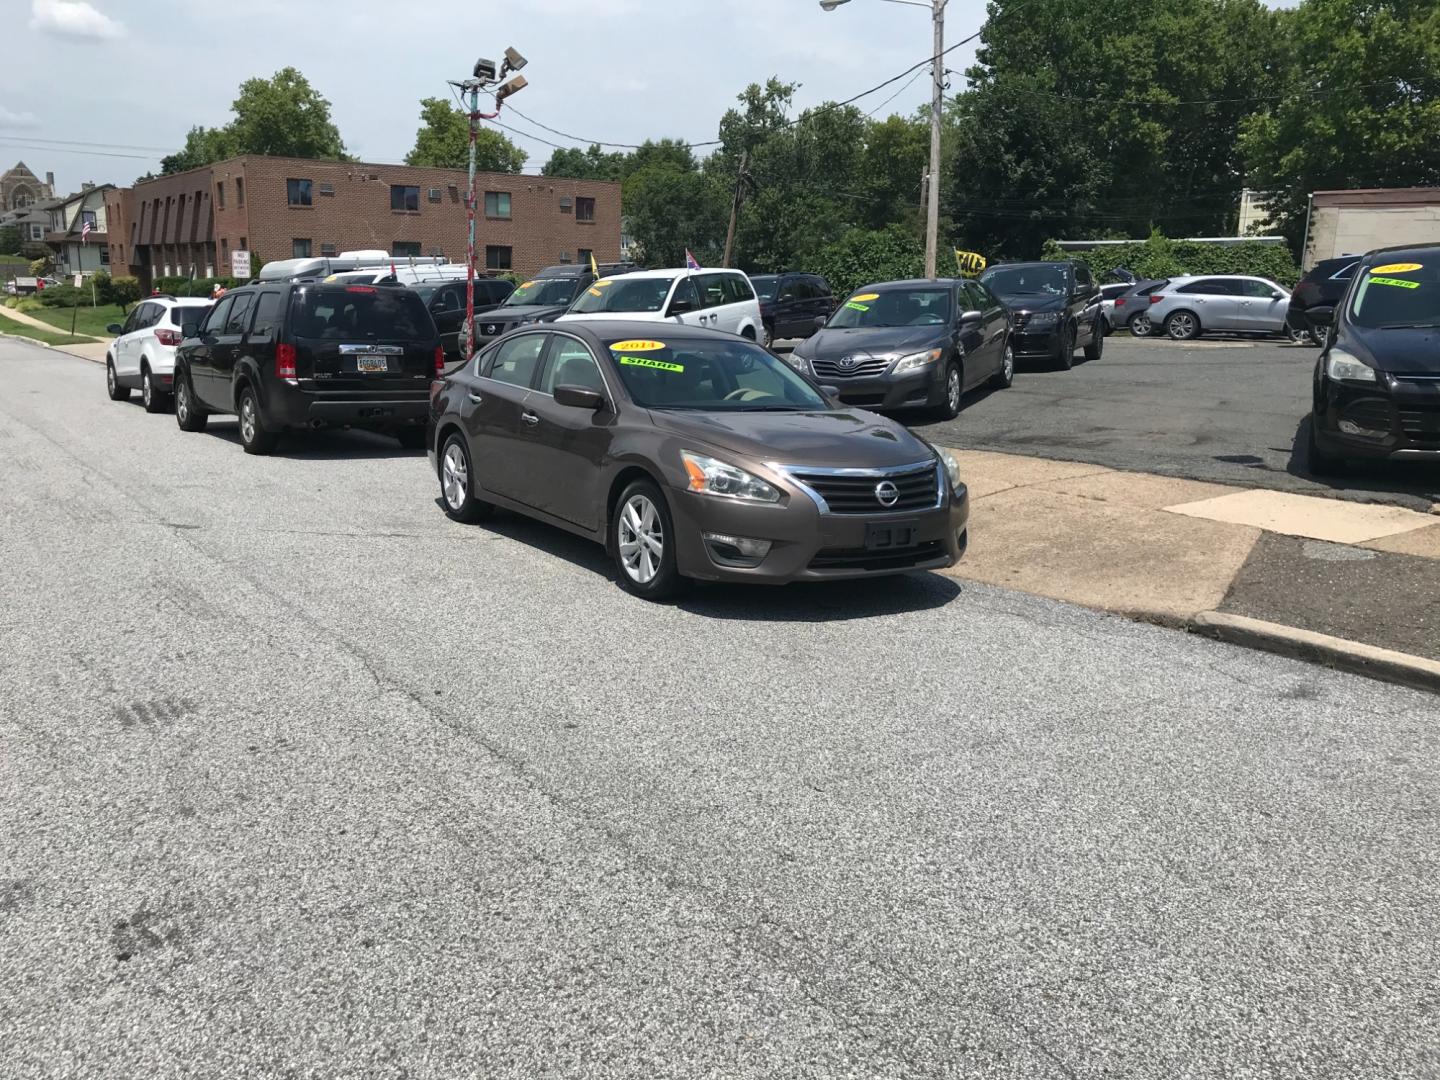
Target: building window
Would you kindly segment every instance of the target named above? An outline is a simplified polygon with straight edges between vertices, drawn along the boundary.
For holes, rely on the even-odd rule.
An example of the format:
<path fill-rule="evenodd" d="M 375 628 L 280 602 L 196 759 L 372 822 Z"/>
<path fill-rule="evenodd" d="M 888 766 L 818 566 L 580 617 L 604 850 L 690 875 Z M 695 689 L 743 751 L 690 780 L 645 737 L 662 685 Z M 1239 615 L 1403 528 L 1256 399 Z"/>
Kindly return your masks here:
<path fill-rule="evenodd" d="M 497 192 L 487 191 L 484 198 L 485 216 L 493 218 L 511 218 L 511 195 L 507 192 Z"/>
<path fill-rule="evenodd" d="M 235 182 L 236 188 L 236 203 L 237 207 L 241 207 L 245 206 L 245 191 L 243 178 L 236 178 Z"/>
<path fill-rule="evenodd" d="M 221 264 L 228 267 L 230 263 L 229 247 L 228 238 L 221 238 Z"/>
<path fill-rule="evenodd" d="M 407 185 L 391 185 L 391 211 L 419 211 L 419 187 Z"/>
<path fill-rule="evenodd" d="M 591 197 L 576 197 L 575 204 L 576 221 L 591 222 L 595 221 L 595 199 Z"/>
<path fill-rule="evenodd" d="M 312 181 L 308 179 L 289 178 L 286 182 L 287 186 L 287 203 L 292 206 L 312 206 Z"/>
<path fill-rule="evenodd" d="M 508 246 L 501 246 L 487 245 L 485 250 L 486 268 L 493 270 L 510 270 L 512 266 L 512 248 Z"/>
<path fill-rule="evenodd" d="M 296 238 L 292 240 L 292 258 L 307 258 L 311 257 L 311 241 L 307 238 Z"/>
<path fill-rule="evenodd" d="M 593 258 L 593 249 L 580 248 L 577 252 L 577 262 L 582 265 L 587 266 L 590 264 Z"/>
<path fill-rule="evenodd" d="M 240 237 L 240 246 L 239 244 L 241 250 L 248 250 L 248 238 L 244 236 Z"/>
<path fill-rule="evenodd" d="M 225 189 L 224 180 L 216 182 L 216 197 L 218 208 L 225 209 Z M 156 201 L 158 207 L 158 198 Z"/>
<path fill-rule="evenodd" d="M 418 242 L 413 242 L 395 241 L 392 245 L 392 255 L 399 257 L 421 257 L 421 244 Z"/>
<path fill-rule="evenodd" d="M 99 252 L 101 266 L 108 266 L 110 263 L 110 255 L 108 247 L 103 247 L 102 245 Z"/>
<path fill-rule="evenodd" d="M 30 239 L 33 241 L 39 241 L 43 240 L 44 234 L 44 225 L 37 223 L 31 223 L 30 228 Z"/>
<path fill-rule="evenodd" d="M 427 199 L 431 202 L 440 202 L 442 198 L 442 192 L 440 188 L 436 187 L 432 187 L 427 189 Z"/>

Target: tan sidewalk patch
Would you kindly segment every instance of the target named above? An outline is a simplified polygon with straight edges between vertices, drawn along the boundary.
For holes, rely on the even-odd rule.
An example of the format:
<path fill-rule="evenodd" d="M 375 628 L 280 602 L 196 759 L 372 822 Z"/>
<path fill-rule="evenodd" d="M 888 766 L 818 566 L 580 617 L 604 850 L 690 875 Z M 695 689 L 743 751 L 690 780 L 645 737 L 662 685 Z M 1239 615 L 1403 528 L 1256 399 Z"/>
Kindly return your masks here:
<path fill-rule="evenodd" d="M 1247 490 L 1204 500 L 1165 507 L 1170 513 L 1217 522 L 1247 526 L 1284 534 L 1346 544 L 1357 544 L 1432 526 L 1436 523 L 1432 516 L 1397 507 L 1357 503 L 1269 490 Z"/>
<path fill-rule="evenodd" d="M 1138 508 L 1159 510 L 1171 505 L 1205 500 L 1234 492 L 1235 488 L 1224 485 L 1141 473 L 1107 471 L 1100 473 L 1063 479 L 1043 485 L 1050 491 Z"/>
<path fill-rule="evenodd" d="M 1362 546 L 1382 551 L 1430 558 L 1440 560 L 1440 522 L 1426 528 L 1414 530 L 1367 542 Z"/>
<path fill-rule="evenodd" d="M 954 450 L 972 499 L 980 499 L 1008 489 L 1048 483 L 1063 479 L 1113 471 L 1097 465 L 980 451 Z"/>

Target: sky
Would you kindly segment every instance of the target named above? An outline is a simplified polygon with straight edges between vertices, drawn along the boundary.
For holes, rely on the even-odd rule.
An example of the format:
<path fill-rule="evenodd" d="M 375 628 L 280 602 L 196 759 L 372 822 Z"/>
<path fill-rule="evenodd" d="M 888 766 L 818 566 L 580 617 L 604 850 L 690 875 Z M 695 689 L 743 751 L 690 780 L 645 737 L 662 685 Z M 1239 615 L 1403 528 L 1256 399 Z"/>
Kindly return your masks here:
<path fill-rule="evenodd" d="M 828 14 L 813 0 L 423 0 L 399 6 L 392 0 L 247 0 L 242 4 L 165 0 L 0 0 L 0 21 L 7 45 L 0 69 L 0 172 L 22 159 L 38 176 L 53 170 L 58 194 L 78 189 L 82 182 L 128 184 L 181 144 L 191 125 L 222 126 L 241 81 L 294 65 L 326 99 L 349 152 L 367 162 L 400 162 L 413 145 L 421 98 L 448 95 L 447 80 L 467 77 L 477 56 L 500 58 L 508 45 L 526 55 L 529 86 L 510 102 L 529 119 L 502 114 L 510 136 L 530 155 L 525 171 L 537 172 L 552 150 L 541 139 L 572 146 L 597 141 L 633 143 L 664 135 L 696 142 L 715 138 L 720 117 L 746 85 L 775 75 L 798 84 L 796 108 L 852 97 L 931 55 L 929 7 L 876 0 L 853 0 Z M 911 113 L 930 98 L 928 70 L 924 69 L 856 103 L 868 111 Z M 984 20 L 985 0 L 947 0 L 946 45 L 975 33 Z M 948 55 L 951 89 L 960 89 L 975 46 L 971 42 Z M 545 131 L 532 121 L 583 137 L 573 141 Z"/>

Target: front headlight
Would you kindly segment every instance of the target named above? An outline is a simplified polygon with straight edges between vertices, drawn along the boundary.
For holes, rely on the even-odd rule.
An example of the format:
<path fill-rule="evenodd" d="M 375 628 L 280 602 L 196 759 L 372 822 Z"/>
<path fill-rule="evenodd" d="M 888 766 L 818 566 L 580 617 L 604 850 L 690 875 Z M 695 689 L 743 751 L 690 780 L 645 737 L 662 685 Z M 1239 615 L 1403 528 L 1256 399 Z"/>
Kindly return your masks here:
<path fill-rule="evenodd" d="M 1331 379 L 1348 381 L 1373 383 L 1378 380 L 1375 369 L 1365 364 L 1349 352 L 1337 346 L 1331 346 L 1326 366 L 1327 374 Z"/>
<path fill-rule="evenodd" d="M 793 351 L 781 358 L 794 369 L 802 374 L 810 374 L 809 363 L 806 358 L 798 355 Z"/>
<path fill-rule="evenodd" d="M 1039 312 L 1030 314 L 1026 320 L 1027 327 L 1036 328 L 1044 328 L 1055 324 L 1059 319 L 1059 312 L 1047 311 L 1045 312 Z"/>
<path fill-rule="evenodd" d="M 959 462 L 951 452 L 937 447 L 935 451 L 946 470 L 952 489 L 957 488 L 961 483 Z"/>
<path fill-rule="evenodd" d="M 779 502 L 780 491 L 765 481 L 739 468 L 709 457 L 686 450 L 681 450 L 682 461 L 687 474 L 689 490 L 728 498 L 767 503 Z"/>
<path fill-rule="evenodd" d="M 901 357 L 894 369 L 894 374 L 900 374 L 907 371 L 916 370 L 929 365 L 940 359 L 943 354 L 943 349 L 937 348 L 912 354 Z"/>

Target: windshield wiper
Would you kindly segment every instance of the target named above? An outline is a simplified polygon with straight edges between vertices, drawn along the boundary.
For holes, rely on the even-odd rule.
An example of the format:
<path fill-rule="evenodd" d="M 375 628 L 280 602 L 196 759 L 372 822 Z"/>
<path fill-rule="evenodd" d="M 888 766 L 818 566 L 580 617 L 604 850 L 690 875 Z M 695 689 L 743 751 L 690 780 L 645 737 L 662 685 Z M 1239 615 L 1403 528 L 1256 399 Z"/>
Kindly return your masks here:
<path fill-rule="evenodd" d="M 1440 327 L 1440 322 L 1417 322 L 1418 323 L 1383 324 L 1377 328 L 1382 329 L 1397 329 L 1420 328 L 1435 328 Z"/>
<path fill-rule="evenodd" d="M 790 412 L 813 411 L 813 409 L 800 406 L 784 405 L 762 405 L 760 406 L 744 406 L 738 411 L 763 412 Z"/>

